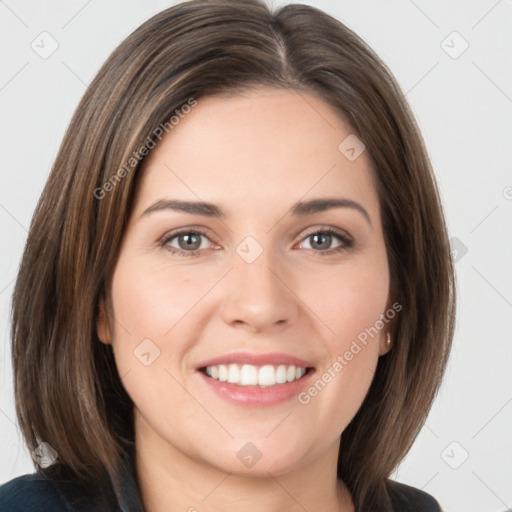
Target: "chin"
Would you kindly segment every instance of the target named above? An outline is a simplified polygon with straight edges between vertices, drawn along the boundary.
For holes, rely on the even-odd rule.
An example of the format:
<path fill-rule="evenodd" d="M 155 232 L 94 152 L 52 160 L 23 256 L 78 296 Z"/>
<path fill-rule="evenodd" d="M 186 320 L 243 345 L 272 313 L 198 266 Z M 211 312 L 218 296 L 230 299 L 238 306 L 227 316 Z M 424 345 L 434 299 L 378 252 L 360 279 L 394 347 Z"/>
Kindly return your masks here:
<path fill-rule="evenodd" d="M 272 442 L 264 438 L 260 440 L 253 438 L 253 442 L 237 439 L 231 439 L 222 450 L 215 451 L 214 456 L 209 452 L 207 457 L 202 456 L 205 463 L 224 473 L 230 473 L 242 476 L 253 477 L 263 477 L 268 478 L 268 473 L 274 476 L 288 473 L 299 466 L 305 463 L 303 450 L 298 451 L 297 446 L 291 446 L 287 449 L 280 443 Z"/>

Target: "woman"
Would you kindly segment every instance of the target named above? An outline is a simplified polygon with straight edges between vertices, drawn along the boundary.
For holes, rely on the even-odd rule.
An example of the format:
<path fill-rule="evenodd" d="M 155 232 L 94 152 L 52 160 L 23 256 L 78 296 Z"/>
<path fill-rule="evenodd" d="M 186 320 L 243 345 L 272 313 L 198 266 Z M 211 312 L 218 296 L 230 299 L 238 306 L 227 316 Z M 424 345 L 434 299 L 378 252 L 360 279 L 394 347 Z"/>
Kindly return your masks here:
<path fill-rule="evenodd" d="M 191 0 L 161 12 L 138 28 L 111 55 L 86 92 L 70 124 L 32 222 L 13 297 L 13 357 L 18 418 L 38 472 L 9 481 L 0 490 L 4 510 L 148 510 L 243 510 L 440 511 L 437 500 L 421 491 L 390 480 L 389 475 L 406 454 L 424 422 L 440 384 L 453 336 L 455 303 L 454 276 L 444 218 L 432 170 L 417 127 L 396 82 L 376 55 L 351 30 L 319 10 L 301 5 L 288 5 L 272 13 L 263 2 Z"/>

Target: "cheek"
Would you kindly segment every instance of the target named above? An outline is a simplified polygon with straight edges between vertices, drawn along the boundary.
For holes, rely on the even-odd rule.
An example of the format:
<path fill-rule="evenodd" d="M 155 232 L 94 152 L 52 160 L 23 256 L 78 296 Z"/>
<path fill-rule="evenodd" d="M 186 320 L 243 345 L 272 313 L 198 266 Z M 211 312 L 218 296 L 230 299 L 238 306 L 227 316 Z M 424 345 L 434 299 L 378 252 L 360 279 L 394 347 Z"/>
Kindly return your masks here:
<path fill-rule="evenodd" d="M 331 351 L 346 350 L 352 341 L 359 336 L 364 339 L 364 333 L 374 326 L 385 312 L 389 291 L 389 275 L 386 258 L 381 256 L 370 261 L 355 261 L 342 265 L 334 272 L 331 268 L 317 274 L 313 285 L 304 285 L 300 297 L 305 297 L 305 301 L 316 315 L 324 324 L 323 332 L 329 344 Z M 374 338 L 379 338 L 373 330 Z"/>
<path fill-rule="evenodd" d="M 386 311 L 389 288 L 389 276 L 386 259 L 382 255 L 371 262 L 367 261 L 351 265 L 340 266 L 336 274 L 331 271 L 324 276 L 317 274 L 316 282 L 319 286 L 311 286 L 303 291 L 303 296 L 317 317 L 322 320 L 323 326 L 318 328 L 322 330 L 324 347 L 326 353 L 325 364 L 318 372 L 316 380 L 299 402 L 314 407 L 317 418 L 326 415 L 325 422 L 330 421 L 331 425 L 346 426 L 359 409 L 370 386 L 379 357 L 380 341 L 384 335 L 386 323 L 381 320 Z"/>
<path fill-rule="evenodd" d="M 117 321 L 123 325 L 126 329 L 116 328 L 118 338 L 125 338 L 128 332 L 133 341 L 150 338 L 163 342 L 171 338 L 169 334 L 194 307 L 212 285 L 212 275 L 202 278 L 196 275 L 191 280 L 190 275 L 190 269 L 185 268 L 181 269 L 175 268 L 171 270 L 157 266 L 151 263 L 126 258 L 125 260 L 120 259 L 116 268 L 112 283 L 112 295 L 114 299 L 114 314 Z"/>
<path fill-rule="evenodd" d="M 162 364 L 169 351 L 165 345 L 170 336 L 165 336 L 178 320 L 182 309 L 188 301 L 186 295 L 176 291 L 176 286 L 180 287 L 180 283 L 171 286 L 162 279 L 157 278 L 160 274 L 154 269 L 133 258 L 122 256 L 118 261 L 112 279 L 113 321 L 114 327 L 113 348 L 120 376 L 130 373 L 130 382 L 141 382 L 162 369 Z M 181 285 L 181 289 L 185 290 L 186 286 Z"/>
<path fill-rule="evenodd" d="M 219 278 L 211 269 L 195 270 L 192 278 L 190 268 L 185 266 L 169 268 L 168 264 L 156 263 L 125 253 L 119 258 L 112 280 L 112 290 L 114 321 L 113 349 L 118 370 L 128 393 L 136 404 L 142 405 L 169 395 L 169 389 L 172 388 L 175 403 L 181 395 L 180 388 L 172 376 L 182 381 L 181 366 L 186 365 L 189 349 L 199 337 L 206 321 L 200 314 L 200 302 Z"/>
<path fill-rule="evenodd" d="M 182 408 L 185 412 L 188 398 L 173 378 L 176 372 L 173 366 L 184 357 L 190 342 L 188 336 L 184 334 L 183 326 L 187 325 L 187 314 L 211 285 L 208 281 L 192 280 L 186 276 L 186 271 L 175 269 L 171 272 L 150 262 L 124 254 L 118 260 L 112 281 L 112 289 L 114 325 L 113 347 L 117 368 L 126 390 L 138 408 L 151 415 L 151 411 L 161 411 L 163 397 L 173 396 L 173 406 Z"/>

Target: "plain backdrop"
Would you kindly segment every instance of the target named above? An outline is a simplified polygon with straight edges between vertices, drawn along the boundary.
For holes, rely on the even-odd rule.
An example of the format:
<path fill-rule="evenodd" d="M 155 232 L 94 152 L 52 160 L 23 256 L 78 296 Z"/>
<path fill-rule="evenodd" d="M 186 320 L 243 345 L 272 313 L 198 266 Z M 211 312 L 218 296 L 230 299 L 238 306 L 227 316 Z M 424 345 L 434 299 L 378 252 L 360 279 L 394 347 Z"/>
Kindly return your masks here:
<path fill-rule="evenodd" d="M 323 0 L 303 2 L 323 9 L 349 26 L 370 44 L 395 74 L 419 122 L 434 166 L 442 196 L 456 263 L 459 297 L 457 326 L 453 351 L 444 383 L 426 424 L 407 457 L 393 475 L 395 479 L 425 490 L 436 497 L 447 512 L 500 512 L 512 507 L 512 373 L 512 332 L 512 149 L 512 2 L 508 0 L 451 1 L 401 0 Z M 73 112 L 88 85 L 112 50 L 145 20 L 174 3 L 166 1 L 74 0 L 20 1 L 0 1 L 0 107 L 0 145 L 1 167 L 0 206 L 1 243 L 0 262 L 0 315 L 2 343 L 0 354 L 0 429 L 2 433 L 0 483 L 33 470 L 32 461 L 19 433 L 15 414 L 10 355 L 9 314 L 12 291 L 31 217 Z"/>

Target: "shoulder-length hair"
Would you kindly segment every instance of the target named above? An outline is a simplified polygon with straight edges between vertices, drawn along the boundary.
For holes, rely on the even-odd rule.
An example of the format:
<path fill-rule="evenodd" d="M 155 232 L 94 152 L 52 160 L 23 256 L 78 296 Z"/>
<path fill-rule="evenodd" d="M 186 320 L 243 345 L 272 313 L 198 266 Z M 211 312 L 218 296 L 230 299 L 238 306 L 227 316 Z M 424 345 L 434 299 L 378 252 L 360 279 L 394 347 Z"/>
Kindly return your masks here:
<path fill-rule="evenodd" d="M 34 214 L 13 295 L 12 344 L 17 414 L 29 450 L 46 441 L 58 452 L 58 462 L 89 481 L 115 476 L 120 458 L 133 443 L 133 404 L 122 386 L 110 347 L 98 341 L 96 323 L 100 299 L 109 303 L 109 285 L 132 204 L 144 153 L 150 142 L 157 143 L 163 127 L 170 131 L 170 119 L 188 104 L 214 94 L 234 94 L 247 88 L 268 87 L 313 94 L 324 100 L 349 122 L 355 134 L 363 141 L 371 161 L 380 202 L 393 297 L 404 307 L 394 324 L 392 350 L 379 359 L 374 379 L 362 406 L 343 433 L 338 457 L 338 473 L 351 491 L 358 511 L 386 500 L 389 475 L 407 453 L 425 421 L 442 379 L 449 353 L 455 322 L 455 279 L 446 227 L 435 178 L 419 131 L 402 92 L 386 67 L 370 48 L 344 24 L 311 6 L 292 4 L 273 11 L 260 0 L 193 0 L 170 7 L 144 23 L 116 48 L 87 89 L 71 121 Z"/>

